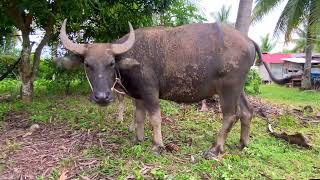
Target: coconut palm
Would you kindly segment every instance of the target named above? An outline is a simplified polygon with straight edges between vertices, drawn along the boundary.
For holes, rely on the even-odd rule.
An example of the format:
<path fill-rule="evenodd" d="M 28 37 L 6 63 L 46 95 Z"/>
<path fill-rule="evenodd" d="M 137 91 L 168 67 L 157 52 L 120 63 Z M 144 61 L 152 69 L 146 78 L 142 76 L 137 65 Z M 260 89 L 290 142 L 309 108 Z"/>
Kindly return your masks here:
<path fill-rule="evenodd" d="M 224 4 L 218 12 L 211 13 L 211 16 L 218 22 L 219 22 L 227 24 L 231 24 L 229 20 L 231 11 L 231 6 L 226 7 Z"/>
<path fill-rule="evenodd" d="M 251 21 L 251 15 L 253 0 L 240 0 L 239 3 L 237 18 L 235 26 L 235 28 L 241 32 L 246 35 L 248 34 L 249 28 Z"/>
<path fill-rule="evenodd" d="M 286 42 L 290 42 L 292 33 L 305 21 L 307 22 L 306 48 L 305 52 L 306 54 L 306 62 L 304 66 L 304 71 L 302 83 L 302 88 L 307 89 L 311 89 L 311 82 L 310 78 L 311 66 L 312 51 L 314 47 L 315 43 L 315 34 L 317 30 L 317 26 L 319 25 L 320 17 L 320 0 L 286 0 L 286 4 L 278 20 L 274 31 L 274 35 L 277 36 L 284 32 Z M 262 19 L 266 15 L 281 4 L 285 0 L 256 0 L 256 5 L 253 11 L 253 22 L 258 21 Z"/>
<path fill-rule="evenodd" d="M 307 40 L 307 23 L 304 22 L 301 27 L 296 30 L 295 32 L 298 37 L 299 38 L 291 40 L 295 43 L 295 44 L 294 48 L 290 51 L 295 52 L 306 52 Z M 317 32 L 315 47 L 313 51 L 314 52 L 320 52 L 320 31 Z"/>
<path fill-rule="evenodd" d="M 262 52 L 267 53 L 273 50 L 276 44 L 274 44 L 276 43 L 272 41 L 269 34 L 265 35 L 267 36 L 261 37 L 261 47 L 260 47 Z"/>

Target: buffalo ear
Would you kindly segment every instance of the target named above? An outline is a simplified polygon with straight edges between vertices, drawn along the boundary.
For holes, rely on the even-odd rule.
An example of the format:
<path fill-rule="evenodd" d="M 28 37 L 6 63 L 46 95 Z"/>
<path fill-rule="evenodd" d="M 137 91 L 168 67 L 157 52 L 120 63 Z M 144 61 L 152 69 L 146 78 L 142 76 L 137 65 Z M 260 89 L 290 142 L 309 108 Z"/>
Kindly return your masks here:
<path fill-rule="evenodd" d="M 122 59 L 118 61 L 117 62 L 117 63 L 120 69 L 130 69 L 134 67 L 139 66 L 140 64 L 137 60 L 130 58 L 124 58 L 126 59 Z"/>
<path fill-rule="evenodd" d="M 64 69 L 71 70 L 75 70 L 79 68 L 83 62 L 83 57 L 79 55 L 69 55 L 71 56 L 67 56 L 59 58 L 53 60 L 55 64 L 59 67 L 66 68 Z"/>

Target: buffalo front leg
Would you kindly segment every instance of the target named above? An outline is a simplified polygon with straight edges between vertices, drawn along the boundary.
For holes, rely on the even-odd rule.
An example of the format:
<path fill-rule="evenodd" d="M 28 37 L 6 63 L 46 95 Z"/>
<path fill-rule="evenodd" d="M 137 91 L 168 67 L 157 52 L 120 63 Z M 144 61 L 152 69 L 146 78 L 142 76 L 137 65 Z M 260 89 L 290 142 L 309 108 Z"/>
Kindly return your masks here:
<path fill-rule="evenodd" d="M 163 145 L 161 129 L 161 120 L 162 122 L 161 116 L 161 112 L 160 107 L 159 107 L 152 111 L 149 111 L 150 120 L 153 132 L 152 138 L 153 142 L 152 151 L 157 152 L 155 153 L 160 153 L 161 149 L 164 145 Z"/>
<path fill-rule="evenodd" d="M 117 93 L 116 94 L 119 101 L 118 111 L 118 115 L 117 119 L 119 122 L 123 122 L 124 118 L 124 112 L 125 108 L 124 101 L 124 95 Z"/>
<path fill-rule="evenodd" d="M 207 112 L 208 111 L 208 107 L 206 101 L 206 99 L 205 99 L 201 101 L 201 107 L 200 111 L 203 112 Z"/>
<path fill-rule="evenodd" d="M 135 107 L 136 105 L 135 114 L 135 118 L 134 122 L 136 135 L 134 141 L 136 142 L 145 140 L 144 139 L 144 123 L 146 115 L 146 111 L 145 109 L 144 102 L 140 100 L 135 100 Z"/>

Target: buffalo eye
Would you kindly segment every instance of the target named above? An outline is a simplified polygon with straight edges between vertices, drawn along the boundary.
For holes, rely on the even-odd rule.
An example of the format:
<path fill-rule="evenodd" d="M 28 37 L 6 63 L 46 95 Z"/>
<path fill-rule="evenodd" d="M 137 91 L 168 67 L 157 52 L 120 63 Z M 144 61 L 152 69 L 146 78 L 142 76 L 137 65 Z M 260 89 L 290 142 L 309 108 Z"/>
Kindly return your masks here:
<path fill-rule="evenodd" d="M 86 68 L 90 68 L 91 70 L 92 66 L 85 62 L 84 64 Z"/>
<path fill-rule="evenodd" d="M 113 60 L 109 65 L 110 67 L 114 67 L 115 66 L 115 62 Z"/>

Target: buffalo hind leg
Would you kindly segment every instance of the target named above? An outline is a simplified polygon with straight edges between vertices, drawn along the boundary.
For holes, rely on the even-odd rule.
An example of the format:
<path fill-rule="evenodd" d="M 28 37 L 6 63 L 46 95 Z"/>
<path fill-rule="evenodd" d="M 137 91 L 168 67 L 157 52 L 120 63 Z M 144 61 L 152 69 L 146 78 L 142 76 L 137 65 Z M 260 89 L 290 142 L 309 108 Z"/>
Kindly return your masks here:
<path fill-rule="evenodd" d="M 140 100 L 135 100 L 135 107 L 136 105 L 135 114 L 135 119 L 133 125 L 134 123 L 136 135 L 133 140 L 135 142 L 143 141 L 144 139 L 144 123 L 146 115 L 146 110 L 144 104 L 144 102 Z"/>
<path fill-rule="evenodd" d="M 240 108 L 240 116 L 241 128 L 240 145 L 240 149 L 242 149 L 248 145 L 250 130 L 251 121 L 253 113 L 253 109 L 252 108 L 248 102 L 246 96 L 244 92 L 242 92 L 240 96 L 240 100 L 239 104 Z"/>
<path fill-rule="evenodd" d="M 224 87 L 224 92 L 220 94 L 220 99 L 223 116 L 223 124 L 221 129 L 218 134 L 217 139 L 215 144 L 213 144 L 211 148 L 205 153 L 205 157 L 211 159 L 209 158 L 214 158 L 223 152 L 224 148 L 224 144 L 227 137 L 234 124 L 236 121 L 236 116 L 238 108 L 238 102 L 239 96 L 237 92 L 236 88 L 230 87 L 226 87 L 225 89 Z"/>

